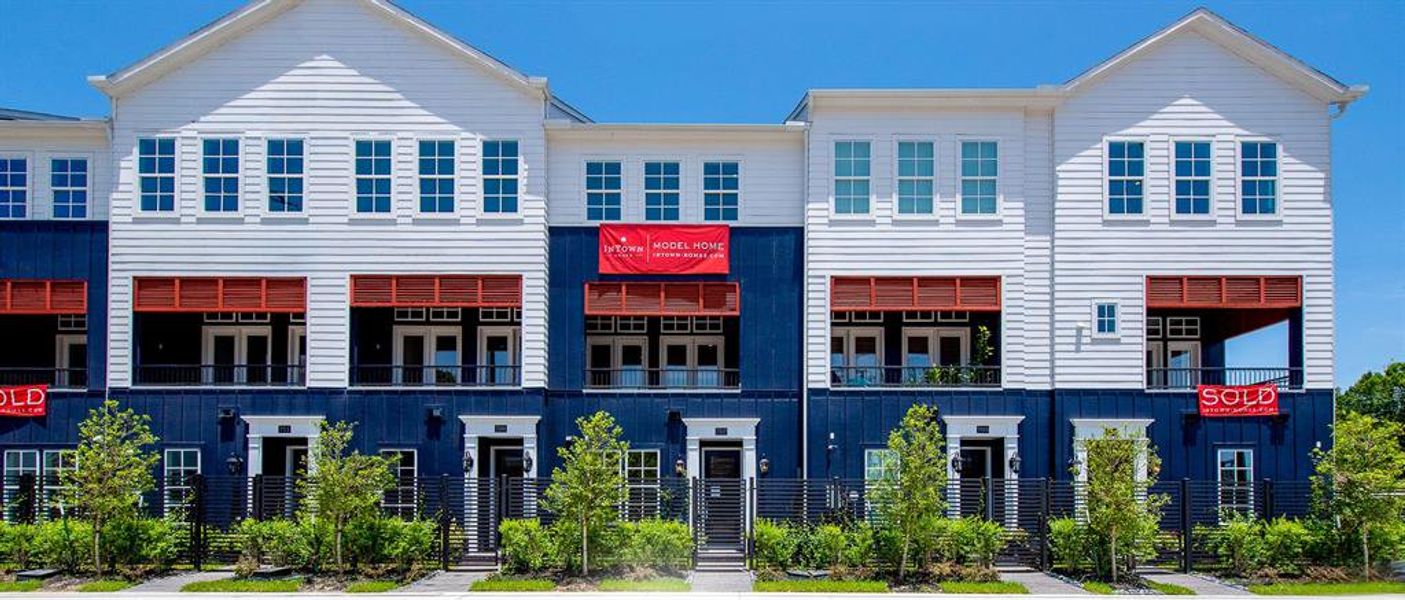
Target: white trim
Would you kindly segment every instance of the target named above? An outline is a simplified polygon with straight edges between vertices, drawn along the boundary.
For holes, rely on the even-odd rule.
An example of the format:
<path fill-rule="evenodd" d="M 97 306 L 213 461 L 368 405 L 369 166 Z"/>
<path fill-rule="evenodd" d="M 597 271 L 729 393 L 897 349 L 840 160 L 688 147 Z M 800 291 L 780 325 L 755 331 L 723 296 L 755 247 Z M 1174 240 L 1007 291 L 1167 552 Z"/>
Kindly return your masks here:
<path fill-rule="evenodd" d="M 584 223 L 611 223 L 628 221 L 628 205 L 627 190 L 629 189 L 628 176 L 630 161 L 620 155 L 584 155 L 580 162 L 579 180 L 581 187 L 581 195 L 580 199 L 583 219 Z M 589 196 L 591 191 L 588 185 L 588 172 L 590 163 L 600 163 L 604 164 L 613 163 L 619 166 L 619 186 L 616 190 L 603 189 L 595 191 L 599 193 L 617 193 L 619 197 L 619 218 L 603 218 L 608 207 L 601 205 L 602 219 L 592 219 L 588 216 L 590 211 Z M 601 177 L 610 177 L 602 173 Z"/>
<path fill-rule="evenodd" d="M 727 154 L 723 155 L 702 155 L 697 158 L 698 174 L 696 180 L 696 188 L 698 195 L 698 201 L 697 206 L 699 211 L 696 222 L 704 224 L 743 224 L 745 220 L 744 204 L 746 196 L 745 155 L 737 154 Z M 720 194 L 734 193 L 736 197 L 736 219 L 724 219 L 708 220 L 706 195 L 710 192 L 706 189 L 706 166 L 709 162 L 718 164 L 733 163 L 737 168 L 737 189 L 733 192 L 719 190 L 711 192 Z M 724 174 L 717 177 L 726 177 Z"/>
<path fill-rule="evenodd" d="M 874 219 L 876 204 L 876 192 L 874 182 L 874 140 L 870 137 L 857 136 L 844 134 L 834 134 L 829 137 L 828 151 L 825 156 L 829 159 L 827 168 L 829 195 L 827 212 L 830 219 L 837 221 L 870 221 Z M 843 178 L 848 181 L 866 181 L 868 185 L 868 203 L 866 211 L 842 213 L 837 211 L 837 183 L 841 177 L 837 175 L 837 145 L 841 143 L 862 143 L 868 145 L 868 175 L 860 177 L 851 175 Z"/>
<path fill-rule="evenodd" d="M 955 136 L 953 158 L 955 187 L 954 192 L 955 203 L 954 212 L 957 221 L 997 221 L 1003 219 L 1004 211 L 1005 166 L 1002 159 L 1004 140 L 1002 136 L 963 135 Z M 964 211 L 962 183 L 963 143 L 982 143 L 984 142 L 994 143 L 996 148 L 996 173 L 994 177 L 972 177 L 976 180 L 993 180 L 995 184 L 995 200 L 996 204 L 994 213 L 968 213 Z"/>
<path fill-rule="evenodd" d="M 1171 222 L 1213 222 L 1218 214 L 1216 203 L 1219 199 L 1217 192 L 1217 179 L 1219 175 L 1216 163 L 1217 144 L 1213 136 L 1193 136 L 1172 136 L 1168 138 L 1167 150 L 1168 170 L 1168 202 L 1167 213 Z M 1205 177 L 1192 176 L 1183 178 L 1177 176 L 1176 170 L 1177 166 L 1176 147 L 1177 143 L 1204 143 L 1209 145 L 1209 154 L 1210 174 Z M 1208 187 L 1208 213 L 1203 214 L 1193 213 L 1178 213 L 1176 209 L 1177 199 L 1176 183 L 1179 179 L 1194 180 L 1206 180 Z"/>
<path fill-rule="evenodd" d="M 55 373 L 56 379 L 56 388 L 70 388 L 69 378 L 73 375 L 72 370 L 83 370 L 86 375 L 88 364 L 74 365 L 70 363 L 69 351 L 71 347 L 81 345 L 85 347 L 85 357 L 87 353 L 88 337 L 86 333 L 60 333 L 55 335 L 55 368 L 61 370 Z"/>
<path fill-rule="evenodd" d="M 382 133 L 359 132 L 349 136 L 348 157 L 350 162 L 348 188 L 348 215 L 351 220 L 367 222 L 388 221 L 394 222 L 399 213 L 396 179 L 397 175 L 398 147 L 401 138 L 393 133 Z M 357 175 L 357 143 L 362 141 L 371 143 L 384 141 L 390 144 L 389 154 L 390 170 L 387 175 Z M 389 191 L 389 212 L 358 211 L 358 180 L 361 176 L 370 179 L 386 179 L 390 182 Z M 418 155 L 416 147 L 416 162 L 414 170 L 414 196 L 418 203 Z M 375 160 L 374 147 L 371 156 Z M 411 213 L 419 217 L 416 210 Z"/>
<path fill-rule="evenodd" d="M 215 342 L 217 337 L 234 337 L 234 363 L 226 366 L 234 367 L 232 374 L 236 383 L 247 383 L 248 366 L 261 366 L 270 367 L 272 363 L 272 349 L 273 341 L 271 325 L 202 325 L 201 330 L 202 339 L 201 384 L 213 383 L 214 371 L 225 365 L 220 365 L 215 362 Z M 250 339 L 256 337 L 265 337 L 264 356 L 254 357 L 250 355 Z M 265 377 L 271 376 L 270 369 L 265 369 Z"/>
<path fill-rule="evenodd" d="M 1102 200 L 1101 214 L 1105 221 L 1129 222 L 1143 222 L 1150 220 L 1150 154 L 1151 143 L 1148 136 L 1107 135 L 1102 137 L 1099 155 L 1101 159 L 1100 163 L 1101 189 L 1100 196 Z M 1137 180 L 1141 181 L 1141 211 L 1137 213 L 1111 213 L 1110 208 L 1110 183 L 1113 179 L 1110 174 L 1109 163 L 1112 159 L 1109 149 L 1111 143 L 1129 143 L 1140 144 L 1142 148 L 1142 175 L 1138 177 L 1124 175 L 1116 178 L 1124 182 Z M 1132 159 L 1123 158 L 1124 161 Z"/>
<path fill-rule="evenodd" d="M 1112 299 L 1101 298 L 1092 300 L 1090 304 L 1091 311 L 1090 318 L 1090 334 L 1094 339 L 1111 340 L 1120 339 L 1123 327 L 1123 313 L 1119 301 Z M 1099 327 L 1099 309 L 1104 306 L 1111 306 L 1113 310 L 1113 316 L 1112 320 L 1114 330 L 1110 332 L 1100 332 Z"/>
<path fill-rule="evenodd" d="M 195 215 L 201 219 L 227 219 L 235 221 L 242 219 L 246 213 L 246 185 L 245 138 L 241 132 L 198 134 L 195 140 L 198 159 L 195 177 L 197 201 Z M 205 142 L 210 141 L 222 142 L 231 140 L 236 143 L 236 151 L 237 171 L 232 175 L 223 172 L 212 174 L 205 172 L 206 155 L 204 149 Z M 206 194 L 205 189 L 206 179 L 211 177 L 221 179 L 234 179 L 236 188 L 235 196 L 236 208 L 231 211 L 212 211 L 207 209 L 205 198 Z M 180 168 L 179 161 L 175 169 L 179 174 Z M 225 158 L 221 147 L 220 157 Z"/>
<path fill-rule="evenodd" d="M 689 204 L 685 194 L 691 186 L 686 184 L 693 182 L 688 169 L 689 161 L 672 154 L 655 155 L 649 154 L 637 157 L 633 164 L 637 169 L 638 179 L 639 206 L 640 210 L 638 222 L 646 224 L 679 224 L 700 221 L 689 218 L 687 208 Z M 650 162 L 664 165 L 672 163 L 678 166 L 678 186 L 673 190 L 660 189 L 653 192 L 663 194 L 672 193 L 676 195 L 678 216 L 676 219 L 663 219 L 651 220 L 647 218 L 649 206 L 647 196 L 651 192 L 647 188 L 647 167 Z M 659 208 L 662 213 L 663 206 Z"/>
<path fill-rule="evenodd" d="M 411 213 L 416 220 L 435 220 L 442 219 L 452 221 L 458 220 L 465 212 L 463 194 L 459 194 L 459 188 L 463 181 L 462 175 L 466 161 L 463 156 L 461 140 L 457 137 L 434 134 L 426 134 L 412 138 L 414 162 L 411 172 L 413 184 Z M 446 142 L 452 144 L 452 151 L 449 157 L 453 173 L 446 177 L 442 174 L 426 175 L 420 172 L 422 157 L 420 144 L 426 142 L 437 144 Z M 443 212 L 428 212 L 423 210 L 421 182 L 425 179 L 449 179 L 451 210 Z M 392 184 L 392 214 L 396 213 L 394 190 L 396 186 L 395 175 L 396 152 L 392 144 L 391 156 L 392 162 L 391 176 Z M 438 155 L 436 146 L 435 160 L 445 158 Z M 480 148 L 479 160 L 482 161 Z M 479 187 L 480 195 L 483 188 Z M 353 156 L 353 171 L 355 166 Z"/>
<path fill-rule="evenodd" d="M 476 137 L 478 165 L 476 172 L 478 187 L 478 202 L 470 212 L 478 219 L 493 220 L 512 220 L 521 219 L 523 212 L 523 200 L 526 195 L 526 184 L 528 180 L 522 139 L 516 138 L 493 137 Z M 517 164 L 517 173 L 511 176 L 497 175 L 489 176 L 485 175 L 484 168 L 487 158 L 484 152 L 484 144 L 490 142 L 514 142 L 517 146 L 517 152 L 514 158 Z M 516 211 L 508 211 L 486 212 L 485 207 L 487 195 L 485 181 L 490 178 L 501 180 L 514 180 L 516 184 Z"/>
<path fill-rule="evenodd" d="M 316 446 L 321 430 L 321 424 L 326 420 L 325 416 L 282 416 L 260 415 L 241 415 L 242 420 L 246 422 L 247 451 L 246 470 L 249 477 L 262 474 L 262 446 L 263 438 L 306 438 L 309 451 L 309 470 L 315 469 L 315 455 L 309 449 Z M 279 432 L 280 427 L 288 427 L 288 432 Z M 252 502 L 253 489 L 250 489 L 250 501 Z"/>
<path fill-rule="evenodd" d="M 92 153 L 65 151 L 52 151 L 44 154 L 43 165 L 45 169 L 43 179 L 44 186 L 48 193 L 48 210 L 47 217 L 54 220 L 65 221 L 99 220 L 94 211 L 96 199 L 94 195 L 95 187 L 96 154 Z M 54 175 L 53 162 L 59 160 L 76 161 L 80 160 L 85 162 L 86 169 L 85 173 L 86 185 L 80 187 L 70 186 L 55 187 L 52 179 Z M 81 191 L 84 195 L 84 217 L 57 217 L 56 212 L 56 191 L 65 191 L 70 192 Z"/>
<path fill-rule="evenodd" d="M 1017 526 L 1018 485 L 1013 482 L 1019 476 L 1010 469 L 1010 458 L 1018 453 L 1019 443 L 1019 427 L 1025 416 L 985 416 L 975 415 L 965 416 L 943 415 L 942 419 L 946 426 L 947 450 L 947 473 L 949 481 L 956 481 L 960 478 L 949 458 L 961 452 L 962 439 L 999 439 L 1003 441 L 1005 461 L 1001 468 L 1000 478 L 1009 482 L 1005 491 L 1004 514 L 1007 527 Z M 961 515 L 959 494 L 949 499 L 948 515 L 957 518 Z M 983 427 L 988 428 L 983 433 L 979 430 Z"/>
<path fill-rule="evenodd" d="M 541 457 L 537 451 L 538 441 L 537 427 L 541 417 L 536 415 L 460 415 L 459 420 L 464 424 L 464 451 L 475 458 L 472 468 L 464 474 L 468 479 L 476 478 L 483 466 L 477 459 L 479 441 L 481 437 L 502 438 L 521 438 L 524 456 L 532 456 L 532 467 L 526 471 L 526 478 L 536 478 L 541 464 Z M 500 425 L 503 431 L 498 431 Z"/>
<path fill-rule="evenodd" d="M 894 135 L 892 142 L 891 178 L 892 182 L 891 195 L 891 218 L 900 221 L 939 221 L 940 205 L 940 171 L 939 167 L 941 143 L 937 136 L 907 135 Z M 900 146 L 904 143 L 926 143 L 932 145 L 932 175 L 925 177 L 920 176 L 904 177 L 900 176 Z M 902 213 L 900 209 L 901 203 L 900 183 L 903 179 L 920 180 L 927 180 L 932 185 L 931 210 L 926 212 Z"/>
<path fill-rule="evenodd" d="M 1284 210 L 1284 194 L 1282 173 L 1284 153 L 1284 145 L 1277 135 L 1246 135 L 1233 137 L 1234 214 L 1237 221 L 1261 221 L 1274 222 L 1283 220 Z M 1244 143 L 1272 143 L 1275 147 L 1275 174 L 1272 178 L 1260 177 L 1252 178 L 1257 181 L 1272 181 L 1274 185 L 1274 212 L 1250 214 L 1243 212 L 1243 160 L 1242 151 Z"/>

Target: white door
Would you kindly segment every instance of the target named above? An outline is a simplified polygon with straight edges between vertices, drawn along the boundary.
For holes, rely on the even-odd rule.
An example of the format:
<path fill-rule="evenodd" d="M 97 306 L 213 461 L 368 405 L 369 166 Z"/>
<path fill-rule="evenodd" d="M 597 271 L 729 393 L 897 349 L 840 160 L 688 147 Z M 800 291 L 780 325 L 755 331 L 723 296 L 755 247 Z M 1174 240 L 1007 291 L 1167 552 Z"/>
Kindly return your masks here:
<path fill-rule="evenodd" d="M 83 334 L 58 334 L 56 338 L 56 347 L 54 387 L 69 389 L 85 388 L 87 384 L 86 370 L 87 364 L 87 336 Z"/>
<path fill-rule="evenodd" d="M 475 383 L 482 385 L 513 385 L 517 383 L 518 349 L 517 327 L 481 327 L 479 331 L 478 348 L 478 365 Z"/>
<path fill-rule="evenodd" d="M 1166 343 L 1166 351 L 1167 378 L 1169 387 L 1178 389 L 1193 388 L 1201 383 L 1201 365 L 1200 346 L 1199 342 L 1189 341 L 1171 341 Z"/>
<path fill-rule="evenodd" d="M 402 385 L 455 385 L 460 382 L 461 358 L 461 330 L 456 327 L 395 327 L 395 335 L 393 384 Z"/>
<path fill-rule="evenodd" d="M 307 353 L 306 334 L 305 326 L 290 326 L 288 336 L 288 347 L 287 362 L 289 367 L 287 377 L 288 382 L 300 385 L 305 384 L 306 378 Z"/>
<path fill-rule="evenodd" d="M 270 328 L 266 326 L 208 326 L 203 329 L 204 342 L 202 364 L 202 384 L 266 384 L 268 380 L 271 352 L 271 337 Z"/>

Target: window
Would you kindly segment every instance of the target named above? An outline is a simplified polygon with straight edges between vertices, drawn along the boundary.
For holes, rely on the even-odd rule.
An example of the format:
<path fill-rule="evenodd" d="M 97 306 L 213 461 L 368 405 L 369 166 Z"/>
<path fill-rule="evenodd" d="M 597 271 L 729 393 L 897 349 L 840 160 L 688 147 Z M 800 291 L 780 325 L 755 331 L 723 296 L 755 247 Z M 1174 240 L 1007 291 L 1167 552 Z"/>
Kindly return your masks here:
<path fill-rule="evenodd" d="M 1199 338 L 1200 334 L 1200 317 L 1173 317 L 1166 317 L 1166 327 L 1167 337 L 1185 339 L 1192 339 Z"/>
<path fill-rule="evenodd" d="M 676 162 L 644 162 L 645 217 L 646 221 L 675 221 L 680 219 L 680 164 Z"/>
<path fill-rule="evenodd" d="M 51 160 L 51 188 L 53 196 L 53 217 L 57 219 L 82 219 L 87 217 L 88 195 L 88 160 L 84 158 L 56 158 Z"/>
<path fill-rule="evenodd" d="M 659 341 L 659 385 L 668 388 L 715 388 L 728 386 L 730 382 L 723 368 L 724 340 L 721 336 L 662 336 Z"/>
<path fill-rule="evenodd" d="M 704 221 L 734 221 L 738 219 L 739 209 L 739 162 L 705 162 L 703 166 L 704 174 L 703 182 L 704 200 Z"/>
<path fill-rule="evenodd" d="M 616 318 L 616 327 L 619 332 L 626 333 L 643 333 L 647 332 L 648 319 L 645 317 L 622 316 Z"/>
<path fill-rule="evenodd" d="M 1114 302 L 1098 302 L 1094 304 L 1094 332 L 1095 336 L 1104 337 L 1109 337 L 1116 336 L 1118 332 L 1118 305 Z"/>
<path fill-rule="evenodd" d="M 86 331 L 87 327 L 87 318 L 85 314 L 68 314 L 64 315 L 58 315 L 57 319 L 58 323 L 57 327 L 59 331 Z"/>
<path fill-rule="evenodd" d="M 936 313 L 933 311 L 903 311 L 902 316 L 904 322 L 918 322 L 918 323 L 934 321 Z"/>
<path fill-rule="evenodd" d="M 479 309 L 479 317 L 482 322 L 500 322 L 507 323 L 520 321 L 520 309 L 514 308 L 503 308 L 486 307 Z"/>
<path fill-rule="evenodd" d="M 387 214 L 391 212 L 391 142 L 387 140 L 357 140 L 355 146 L 356 212 L 372 214 L 379 213 Z"/>
<path fill-rule="evenodd" d="M 513 214 L 518 212 L 519 174 L 519 143 L 514 140 L 491 140 L 483 142 L 483 179 L 484 191 L 483 212 L 493 214 Z"/>
<path fill-rule="evenodd" d="M 1254 509 L 1253 488 L 1253 450 L 1244 448 L 1219 449 L 1217 453 L 1218 465 L 1219 505 L 1221 509 L 1235 512 L 1252 514 Z"/>
<path fill-rule="evenodd" d="M 442 140 L 423 140 L 418 143 L 419 157 L 418 161 L 420 212 L 445 214 L 454 212 L 455 208 L 454 194 L 455 146 L 454 141 Z"/>
<path fill-rule="evenodd" d="M 1159 338 L 1162 334 L 1162 317 L 1148 317 L 1146 326 L 1147 338 Z"/>
<path fill-rule="evenodd" d="M 428 310 L 428 320 L 432 322 L 458 322 L 462 320 L 462 309 L 454 307 L 430 307 Z"/>
<path fill-rule="evenodd" d="M 939 311 L 937 314 L 937 321 L 942 322 L 963 323 L 969 321 L 970 315 L 969 311 Z"/>
<path fill-rule="evenodd" d="M 387 449 L 381 451 L 381 456 L 392 461 L 395 484 L 383 494 L 382 507 L 387 514 L 405 519 L 414 519 L 418 509 L 416 481 L 417 473 L 417 452 L 413 449 Z"/>
<path fill-rule="evenodd" d="M 203 327 L 202 382 L 208 384 L 254 384 L 267 383 L 271 356 L 271 329 L 267 326 L 220 325 Z"/>
<path fill-rule="evenodd" d="M 842 215 L 863 215 L 869 213 L 870 191 L 870 143 L 865 141 L 841 141 L 835 143 L 834 188 L 835 213 Z"/>
<path fill-rule="evenodd" d="M 897 475 L 898 461 L 896 452 L 886 448 L 879 449 L 866 449 L 864 453 L 864 478 L 866 482 L 882 481 L 895 479 Z"/>
<path fill-rule="evenodd" d="M 722 317 L 693 317 L 693 331 L 700 333 L 723 333 L 723 321 Z"/>
<path fill-rule="evenodd" d="M 962 141 L 961 146 L 961 206 L 960 213 L 964 215 L 996 215 L 998 210 L 997 200 L 998 150 L 997 141 Z"/>
<path fill-rule="evenodd" d="M 239 208 L 239 141 L 235 139 L 207 139 L 202 141 L 203 160 L 202 164 L 204 199 L 204 211 L 209 212 L 237 212 Z"/>
<path fill-rule="evenodd" d="M 518 380 L 517 374 L 520 363 L 520 340 L 519 328 L 515 326 L 478 327 L 478 343 L 476 383 L 483 385 L 515 385 Z"/>
<path fill-rule="evenodd" d="M 19 501 L 21 497 L 21 478 L 28 475 L 36 478 L 40 477 L 39 454 L 37 450 L 28 449 L 24 450 L 8 450 L 4 451 L 3 480 L 3 502 L 6 520 L 10 522 L 18 522 L 22 514 L 23 503 Z M 39 484 L 36 480 L 34 485 Z"/>
<path fill-rule="evenodd" d="M 268 211 L 275 213 L 297 213 L 303 211 L 304 195 L 304 141 L 297 139 L 273 139 L 267 141 L 267 167 Z"/>
<path fill-rule="evenodd" d="M 832 382 L 839 385 L 850 386 L 876 385 L 883 381 L 882 328 L 850 328 L 834 328 L 831 335 L 831 356 Z"/>
<path fill-rule="evenodd" d="M 640 336 L 592 336 L 587 339 L 587 385 L 594 387 L 635 388 L 647 387 L 649 383 L 648 352 L 648 338 Z M 623 318 L 616 323 L 623 325 Z M 624 331 L 624 327 L 619 327 L 619 331 Z"/>
<path fill-rule="evenodd" d="M 140 207 L 141 211 L 164 212 L 174 211 L 175 197 L 175 140 L 171 138 L 143 138 L 138 141 L 138 162 Z"/>
<path fill-rule="evenodd" d="M 586 329 L 587 333 L 612 333 L 615 329 L 615 322 L 613 317 L 599 316 L 588 316 L 586 320 Z"/>
<path fill-rule="evenodd" d="M 16 219 L 25 218 L 27 206 L 28 188 L 28 159 L 20 157 L 0 158 L 0 218 L 11 218 Z"/>
<path fill-rule="evenodd" d="M 586 189 L 587 221 L 604 221 L 621 219 L 622 195 L 621 163 L 617 161 L 594 161 L 586 163 Z"/>
<path fill-rule="evenodd" d="M 1112 215 L 1141 215 L 1144 211 L 1144 146 L 1143 142 L 1119 141 L 1109 141 L 1107 145 L 1107 214 Z"/>
<path fill-rule="evenodd" d="M 1241 142 L 1241 213 L 1245 215 L 1277 215 L 1277 144 L 1273 142 Z"/>
<path fill-rule="evenodd" d="M 906 371 L 905 380 L 921 381 L 927 369 L 934 366 L 960 366 L 967 365 L 969 361 L 969 330 L 964 328 L 904 328 L 902 332 L 903 338 L 903 365 Z"/>
<path fill-rule="evenodd" d="M 934 143 L 930 142 L 905 141 L 898 143 L 897 170 L 898 214 L 931 214 L 934 210 L 935 171 Z"/>
<path fill-rule="evenodd" d="M 163 471 L 164 479 L 164 505 L 167 511 L 183 508 L 189 503 L 192 489 L 191 484 L 191 477 L 200 473 L 200 451 L 196 449 L 166 449 L 164 453 Z"/>
<path fill-rule="evenodd" d="M 660 498 L 660 451 L 653 449 L 627 450 L 623 467 L 628 489 L 628 500 L 626 517 L 634 520 L 658 515 Z"/>
<path fill-rule="evenodd" d="M 395 326 L 393 330 L 394 336 L 393 358 L 394 362 L 392 377 L 393 383 L 407 385 L 457 385 L 460 381 L 462 359 L 461 328 L 456 326 L 421 327 L 417 326 Z"/>
<path fill-rule="evenodd" d="M 395 308 L 393 313 L 395 321 L 413 321 L 416 322 L 426 320 L 426 309 L 421 307 L 408 307 L 406 308 Z"/>
<path fill-rule="evenodd" d="M 692 329 L 692 320 L 688 317 L 660 317 L 660 329 L 662 333 L 689 333 Z"/>
<path fill-rule="evenodd" d="M 1208 215 L 1210 211 L 1210 195 L 1212 166 L 1211 143 L 1207 141 L 1179 141 L 1174 143 L 1174 215 Z"/>

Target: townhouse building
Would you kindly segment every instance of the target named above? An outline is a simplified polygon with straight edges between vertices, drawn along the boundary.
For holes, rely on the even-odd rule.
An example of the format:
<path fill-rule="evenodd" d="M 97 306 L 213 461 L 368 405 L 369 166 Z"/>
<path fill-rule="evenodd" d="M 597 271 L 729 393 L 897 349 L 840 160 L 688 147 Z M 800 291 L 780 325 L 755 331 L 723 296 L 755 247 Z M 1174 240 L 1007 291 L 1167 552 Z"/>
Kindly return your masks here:
<path fill-rule="evenodd" d="M 1064 84 L 1018 89 L 811 90 L 780 124 L 597 124 L 553 94 L 544 79 L 526 76 L 384 0 L 258 0 L 121 71 L 89 80 L 112 100 L 109 117 L 80 120 L 11 110 L 0 113 L 0 312 L 9 343 L 0 352 L 0 383 L 49 385 L 45 416 L 0 418 L 6 487 L 21 475 L 49 476 L 70 465 L 80 419 L 109 396 L 151 417 L 161 445 L 161 474 L 294 475 L 324 420 L 355 421 L 357 448 L 399 457 L 402 476 L 548 477 L 579 416 L 606 409 L 618 419 L 632 448 L 623 466 L 630 477 L 729 480 L 883 477 L 887 435 L 914 402 L 940 407 L 955 479 L 1076 477 L 1080 440 L 1111 428 L 1151 440 L 1164 460 L 1161 478 L 1303 480 L 1310 472 L 1310 450 L 1330 442 L 1334 346 L 1330 122 L 1366 89 L 1342 84 L 1205 10 L 1198 10 Z M 1276 386 L 1273 412 L 1224 418 L 1199 406 L 1198 387 L 1264 385 Z M 1229 340 L 1286 321 L 1280 364 L 1236 363 Z M 659 250 L 702 243 L 708 256 L 680 267 Z M 650 260 L 622 269 L 612 253 L 642 243 Z"/>

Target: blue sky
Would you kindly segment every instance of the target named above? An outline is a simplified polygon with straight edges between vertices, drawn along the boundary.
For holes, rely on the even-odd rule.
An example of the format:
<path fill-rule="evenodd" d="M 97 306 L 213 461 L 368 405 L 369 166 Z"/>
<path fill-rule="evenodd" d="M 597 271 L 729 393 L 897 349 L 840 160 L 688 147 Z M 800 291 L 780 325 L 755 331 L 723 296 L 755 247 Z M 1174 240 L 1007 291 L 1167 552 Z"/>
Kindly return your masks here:
<path fill-rule="evenodd" d="M 553 90 L 598 121 L 778 122 L 810 87 L 1022 87 L 1064 81 L 1197 7 L 1189 2 L 1000 3 L 801 1 L 759 3 L 578 1 L 454 2 L 440 0 L 401 0 L 407 9 L 529 74 L 549 77 Z M 1373 90 L 1333 128 L 1337 249 L 1338 384 L 1347 386 L 1365 371 L 1405 357 L 1405 168 L 1401 168 L 1405 130 L 1405 3 L 1381 0 L 1330 2 L 1213 2 L 1206 6 L 1293 55 L 1347 83 L 1367 83 Z M 83 80 L 87 75 L 111 72 L 212 21 L 241 3 L 229 0 L 122 0 L 118 1 L 0 0 L 0 106 L 85 116 L 105 115 L 108 103 Z M 1281 327 L 1235 345 L 1232 359 L 1245 364 L 1281 362 Z"/>

